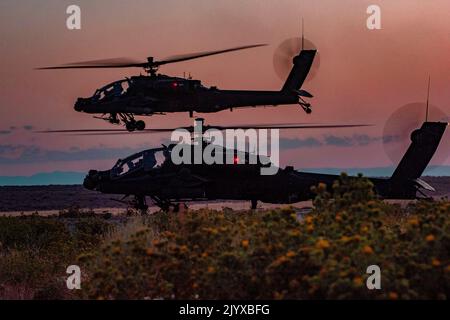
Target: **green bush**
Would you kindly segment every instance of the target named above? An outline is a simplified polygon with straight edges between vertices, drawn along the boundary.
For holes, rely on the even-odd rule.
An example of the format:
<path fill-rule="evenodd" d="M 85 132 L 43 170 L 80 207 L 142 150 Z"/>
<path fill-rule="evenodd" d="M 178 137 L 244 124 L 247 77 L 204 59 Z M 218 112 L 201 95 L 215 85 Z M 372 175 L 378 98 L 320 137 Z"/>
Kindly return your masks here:
<path fill-rule="evenodd" d="M 63 244 L 70 239 L 70 235 L 67 231 L 65 225 L 59 221 L 51 219 L 47 219 L 37 216 L 25 216 L 23 217 L 0 217 L 0 242 L 4 250 L 5 249 L 22 249 L 26 248 L 40 250 L 52 250 L 54 246 Z"/>
<path fill-rule="evenodd" d="M 42 217 L 35 215 L 19 217 L 0 217 L 0 299 L 53 299 L 70 298 L 73 294 L 68 291 L 65 282 L 66 268 L 76 262 L 76 257 L 85 251 L 92 250 L 98 246 L 103 237 L 111 229 L 110 224 L 96 217 L 79 218 L 75 221 L 57 217 Z"/>

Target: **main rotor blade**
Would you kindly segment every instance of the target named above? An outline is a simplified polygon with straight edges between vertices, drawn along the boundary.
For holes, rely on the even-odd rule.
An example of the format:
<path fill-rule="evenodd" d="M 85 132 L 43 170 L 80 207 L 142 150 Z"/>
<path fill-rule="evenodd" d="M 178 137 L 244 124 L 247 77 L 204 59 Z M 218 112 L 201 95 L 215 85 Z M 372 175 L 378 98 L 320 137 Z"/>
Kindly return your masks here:
<path fill-rule="evenodd" d="M 93 60 L 81 62 L 77 62 L 65 64 L 58 66 L 54 66 L 37 68 L 37 70 L 65 69 L 92 68 L 119 68 L 140 67 L 144 67 L 148 62 L 143 63 L 139 61 L 128 58 L 113 58 L 111 59 Z"/>
<path fill-rule="evenodd" d="M 266 44 L 257 44 L 253 45 L 250 45 L 237 47 L 214 51 L 201 52 L 186 54 L 169 57 L 164 60 L 155 62 L 155 65 L 162 65 L 166 64 L 180 62 L 195 59 L 209 56 L 221 54 L 235 51 L 242 50 L 259 47 L 266 46 L 268 45 Z"/>
<path fill-rule="evenodd" d="M 51 130 L 35 131 L 35 133 L 79 133 L 100 132 L 111 132 L 130 133 L 125 129 L 57 129 L 55 130 Z M 298 125 L 308 125 L 308 123 L 273 123 L 271 124 L 245 124 L 244 127 L 254 128 L 258 126 L 275 126 Z M 194 126 L 184 126 L 186 127 L 170 128 L 159 128 L 145 129 L 144 132 L 162 132 L 173 131 L 177 129 L 190 129 Z M 207 125 L 203 127 L 211 127 Z M 310 122 L 309 125 L 313 125 Z M 215 128 L 218 126 L 212 126 Z"/>
<path fill-rule="evenodd" d="M 341 128 L 349 128 L 362 127 L 373 126 L 369 124 L 360 124 L 328 125 L 326 124 L 322 125 L 318 125 L 283 125 L 279 126 L 269 125 L 244 126 L 210 126 L 212 127 L 204 126 L 210 128 L 215 128 L 220 130 L 235 129 L 318 129 Z"/>
<path fill-rule="evenodd" d="M 146 129 L 143 131 L 138 131 L 130 132 L 125 129 L 81 129 L 55 130 L 35 131 L 35 133 L 73 133 L 77 135 L 102 135 L 127 134 L 148 133 L 171 132 L 177 129 L 185 129 L 190 130 L 191 127 L 182 127 L 180 128 L 164 128 Z"/>
<path fill-rule="evenodd" d="M 35 131 L 35 133 L 73 133 L 92 132 L 120 132 L 127 131 L 124 129 L 66 129 L 62 129 L 60 130 L 49 130 L 39 131 Z"/>
<path fill-rule="evenodd" d="M 146 61 L 142 62 L 128 58 L 118 58 L 95 60 L 80 62 L 69 63 L 58 66 L 53 66 L 36 68 L 37 70 L 72 69 L 81 69 L 104 68 L 124 68 L 137 67 L 146 68 L 157 67 L 161 65 L 195 59 L 215 55 L 241 50 L 259 47 L 268 45 L 266 44 L 256 44 L 225 49 L 223 50 L 202 52 L 173 56 L 160 61 Z"/>
<path fill-rule="evenodd" d="M 69 63 L 62 65 L 65 66 L 80 66 L 84 65 L 88 66 L 105 65 L 121 65 L 138 64 L 142 62 L 130 58 L 124 57 L 118 57 L 120 58 L 103 59 L 97 60 L 93 60 L 78 62 Z"/>
<path fill-rule="evenodd" d="M 322 129 L 345 128 L 351 128 L 373 126 L 370 124 L 255 124 L 251 125 L 221 126 L 211 125 L 213 126 L 205 125 L 203 127 L 203 132 L 210 129 L 223 130 L 250 129 L 280 129 L 285 130 L 308 129 Z M 146 129 L 139 131 L 130 132 L 125 129 L 86 129 L 64 130 L 53 130 L 39 131 L 36 133 L 74 133 L 80 135 L 111 135 L 134 134 L 146 134 L 167 132 L 171 132 L 181 128 L 190 132 L 194 132 L 195 128 L 194 126 L 186 126 L 188 127 L 168 128 L 160 128 Z"/>

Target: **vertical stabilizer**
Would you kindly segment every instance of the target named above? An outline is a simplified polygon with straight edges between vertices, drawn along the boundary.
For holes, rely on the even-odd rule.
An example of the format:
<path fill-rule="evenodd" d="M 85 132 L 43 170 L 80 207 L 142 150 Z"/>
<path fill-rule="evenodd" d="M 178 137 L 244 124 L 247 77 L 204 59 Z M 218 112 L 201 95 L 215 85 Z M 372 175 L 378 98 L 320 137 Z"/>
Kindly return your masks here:
<path fill-rule="evenodd" d="M 425 122 L 420 129 L 415 130 L 411 135 L 411 143 L 409 147 L 392 176 L 391 181 L 396 188 L 401 188 L 402 183 L 409 181 L 413 181 L 419 178 L 423 173 L 436 151 L 443 135 L 448 124 L 441 122 Z"/>
<path fill-rule="evenodd" d="M 289 90 L 287 91 L 298 90 L 301 88 L 309 73 L 315 57 L 317 50 L 302 50 L 299 55 L 295 56 L 293 60 L 294 65 L 282 89 L 284 91 Z"/>

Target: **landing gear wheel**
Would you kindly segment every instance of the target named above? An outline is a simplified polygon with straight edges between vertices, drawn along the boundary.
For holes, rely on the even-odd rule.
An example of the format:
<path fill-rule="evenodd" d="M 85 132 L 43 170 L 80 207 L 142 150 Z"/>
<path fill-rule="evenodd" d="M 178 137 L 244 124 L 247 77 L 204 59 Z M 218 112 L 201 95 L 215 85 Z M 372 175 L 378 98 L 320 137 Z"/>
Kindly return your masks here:
<path fill-rule="evenodd" d="M 134 122 L 128 122 L 127 121 L 126 126 L 127 131 L 132 132 L 136 130 L 136 126 Z"/>
<path fill-rule="evenodd" d="M 252 199 L 251 202 L 251 210 L 256 210 L 257 208 L 257 206 L 258 200 L 254 199 Z"/>
<path fill-rule="evenodd" d="M 135 128 L 139 131 L 141 131 L 145 129 L 145 125 L 146 126 L 144 121 L 140 120 L 138 120 L 135 124 Z"/>
<path fill-rule="evenodd" d="M 312 113 L 312 109 L 310 108 L 305 108 L 305 112 L 308 114 L 311 114 Z"/>

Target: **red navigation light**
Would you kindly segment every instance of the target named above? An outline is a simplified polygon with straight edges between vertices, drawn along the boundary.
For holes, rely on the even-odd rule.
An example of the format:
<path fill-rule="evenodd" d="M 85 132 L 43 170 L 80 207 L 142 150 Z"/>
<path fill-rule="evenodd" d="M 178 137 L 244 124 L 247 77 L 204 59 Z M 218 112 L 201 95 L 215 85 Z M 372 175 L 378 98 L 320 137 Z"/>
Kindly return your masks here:
<path fill-rule="evenodd" d="M 238 164 L 239 162 L 239 157 L 238 156 L 234 156 L 234 162 L 233 160 L 234 164 Z"/>
<path fill-rule="evenodd" d="M 173 82 L 172 85 L 173 88 L 177 88 L 178 87 L 178 83 L 177 82 Z"/>

